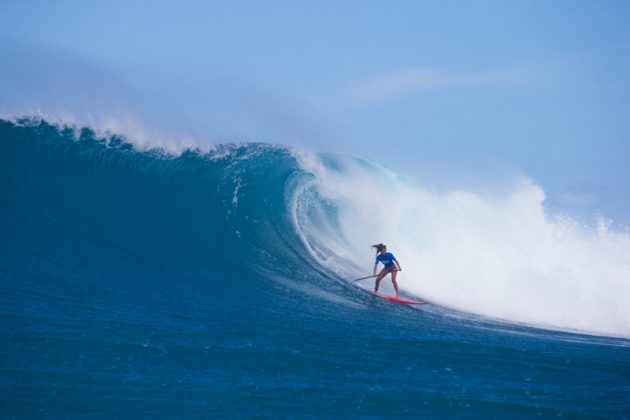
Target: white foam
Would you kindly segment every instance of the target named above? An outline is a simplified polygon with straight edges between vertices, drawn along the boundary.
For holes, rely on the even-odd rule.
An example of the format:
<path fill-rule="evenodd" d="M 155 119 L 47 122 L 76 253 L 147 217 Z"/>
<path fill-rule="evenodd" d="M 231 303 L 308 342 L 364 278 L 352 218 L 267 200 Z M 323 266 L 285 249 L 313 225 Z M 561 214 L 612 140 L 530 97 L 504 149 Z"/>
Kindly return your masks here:
<path fill-rule="evenodd" d="M 483 195 L 468 191 L 433 192 L 407 184 L 393 173 L 378 165 L 360 160 L 337 158 L 333 170 L 315 155 L 301 154 L 298 158 L 303 169 L 313 175 L 309 183 L 292 191 L 289 203 L 295 225 L 307 247 L 324 266 L 348 279 L 370 275 L 373 259 L 371 244 L 384 241 L 400 261 L 404 271 L 398 275 L 401 288 L 438 304 L 485 316 L 550 328 L 613 336 L 630 337 L 630 234 L 627 229 L 612 229 L 609 222 L 599 219 L 595 227 L 584 226 L 566 215 L 549 213 L 544 206 L 545 195 L 541 187 L 526 179 L 516 180 L 510 188 L 500 196 Z M 331 206 L 337 209 L 336 215 L 326 210 Z"/>

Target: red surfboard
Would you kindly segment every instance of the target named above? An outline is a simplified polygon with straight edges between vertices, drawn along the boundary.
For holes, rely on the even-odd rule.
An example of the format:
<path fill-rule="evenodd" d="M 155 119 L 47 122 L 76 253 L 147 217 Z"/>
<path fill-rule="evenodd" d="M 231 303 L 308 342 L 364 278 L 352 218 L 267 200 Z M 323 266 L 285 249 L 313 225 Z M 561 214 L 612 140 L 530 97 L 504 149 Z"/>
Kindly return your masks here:
<path fill-rule="evenodd" d="M 428 302 L 409 300 L 410 299 L 399 298 L 392 296 L 386 295 L 378 292 L 374 292 L 375 295 L 388 300 L 392 302 L 404 304 L 425 304 Z"/>

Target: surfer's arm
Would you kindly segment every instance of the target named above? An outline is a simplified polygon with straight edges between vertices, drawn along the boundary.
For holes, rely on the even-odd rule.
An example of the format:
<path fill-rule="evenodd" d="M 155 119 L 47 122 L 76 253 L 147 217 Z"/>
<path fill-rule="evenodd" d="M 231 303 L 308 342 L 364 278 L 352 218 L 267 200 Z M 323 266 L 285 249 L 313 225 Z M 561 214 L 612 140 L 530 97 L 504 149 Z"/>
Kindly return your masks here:
<path fill-rule="evenodd" d="M 394 259 L 394 261 L 398 267 L 398 271 L 402 271 L 402 269 L 400 265 L 398 260 L 396 259 Z"/>
<path fill-rule="evenodd" d="M 376 274 L 378 263 L 377 261 L 374 265 L 373 272 L 374 277 Z"/>

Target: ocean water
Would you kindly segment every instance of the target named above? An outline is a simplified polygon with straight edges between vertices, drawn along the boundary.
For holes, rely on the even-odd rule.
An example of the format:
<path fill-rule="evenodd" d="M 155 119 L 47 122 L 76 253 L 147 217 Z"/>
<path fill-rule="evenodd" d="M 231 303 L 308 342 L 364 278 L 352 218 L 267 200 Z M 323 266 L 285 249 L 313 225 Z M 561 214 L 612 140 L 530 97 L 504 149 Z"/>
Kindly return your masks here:
<path fill-rule="evenodd" d="M 3 418 L 62 417 L 164 417 L 173 418 L 244 417 L 468 417 L 521 418 L 537 416 L 579 418 L 630 418 L 630 234 L 601 221 L 593 228 L 545 209 L 543 189 L 525 178 L 497 197 L 462 191 L 438 192 L 412 185 L 379 164 L 352 157 L 311 153 L 267 144 L 239 144 L 170 153 L 133 144 L 133 139 L 99 134 L 88 128 L 64 127 L 33 119 L 0 122 L 0 414 Z M 413 307 L 395 304 L 370 295 L 371 281 L 349 282 L 372 273 L 371 243 L 386 242 L 404 266 L 398 280 L 405 296 L 424 298 L 430 304 Z M 383 290 L 393 291 L 386 279 Z"/>

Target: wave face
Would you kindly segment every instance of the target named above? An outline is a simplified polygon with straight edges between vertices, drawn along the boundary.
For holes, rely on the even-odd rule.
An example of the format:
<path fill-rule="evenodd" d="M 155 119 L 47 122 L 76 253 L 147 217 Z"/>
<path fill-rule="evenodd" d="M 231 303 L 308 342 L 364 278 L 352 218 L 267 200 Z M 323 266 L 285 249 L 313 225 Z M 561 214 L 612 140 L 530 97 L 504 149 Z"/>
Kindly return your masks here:
<path fill-rule="evenodd" d="M 630 337 L 629 234 L 611 231 L 603 225 L 591 231 L 564 217 L 549 217 L 542 208 L 543 193 L 526 181 L 501 199 L 487 199 L 468 193 L 435 194 L 409 185 L 380 165 L 354 158 L 303 153 L 283 147 L 261 144 L 219 146 L 209 152 L 189 150 L 175 156 L 157 150 L 139 151 L 123 137 L 100 137 L 91 130 L 56 127 L 40 120 L 0 121 L 0 248 L 2 367 L 0 412 L 8 416 L 61 415 L 230 416 L 269 415 L 498 415 L 617 415 L 628 410 L 629 359 L 625 337 Z M 369 274 L 373 257 L 368 244 L 386 241 L 405 267 L 399 278 L 402 290 L 433 302 L 419 309 L 390 304 L 365 293 L 371 282 L 350 284 L 347 280 Z M 563 330 L 601 335 L 572 334 Z"/>

